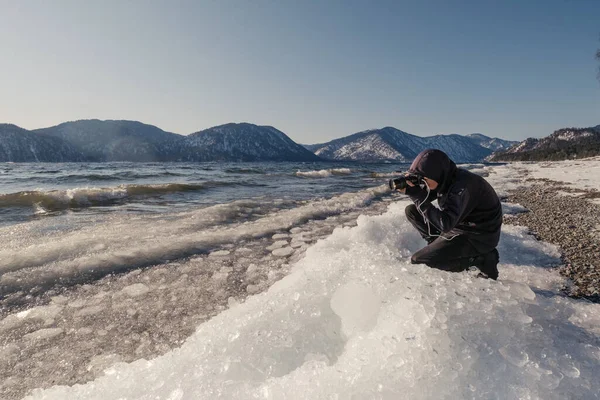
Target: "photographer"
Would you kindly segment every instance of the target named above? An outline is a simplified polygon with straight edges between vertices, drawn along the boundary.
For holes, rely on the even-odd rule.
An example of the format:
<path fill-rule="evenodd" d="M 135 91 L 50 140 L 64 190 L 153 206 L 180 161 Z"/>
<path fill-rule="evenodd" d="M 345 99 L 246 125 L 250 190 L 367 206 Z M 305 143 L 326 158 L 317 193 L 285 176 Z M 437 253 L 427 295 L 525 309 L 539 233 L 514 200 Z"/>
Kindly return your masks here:
<path fill-rule="evenodd" d="M 415 159 L 404 177 L 391 181 L 390 185 L 411 198 L 414 203 L 406 208 L 406 217 L 429 244 L 412 255 L 411 262 L 417 264 L 425 264 L 431 267 L 454 272 L 464 271 L 471 266 L 479 267 L 481 277 L 497 279 L 498 273 L 497 265 L 499 257 L 496 247 L 499 241 L 502 218 L 502 211 L 499 199 L 491 185 L 480 176 L 459 168 L 440 150 L 428 149 L 421 152 Z M 438 200 L 439 209 L 431 204 L 434 199 Z"/>

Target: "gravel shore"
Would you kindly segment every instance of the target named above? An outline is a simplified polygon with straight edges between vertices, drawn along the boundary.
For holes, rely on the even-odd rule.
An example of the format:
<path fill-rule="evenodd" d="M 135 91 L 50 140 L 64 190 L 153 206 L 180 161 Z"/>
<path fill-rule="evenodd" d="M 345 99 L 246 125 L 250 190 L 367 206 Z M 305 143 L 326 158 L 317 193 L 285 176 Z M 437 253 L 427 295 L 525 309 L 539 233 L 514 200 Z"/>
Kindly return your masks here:
<path fill-rule="evenodd" d="M 600 192 L 570 188 L 565 183 L 544 179 L 529 179 L 532 185 L 520 188 L 510 193 L 506 200 L 512 203 L 517 203 L 527 208 L 529 212 L 505 217 L 505 222 L 512 224 L 527 226 L 538 239 L 552 243 L 560 247 L 562 255 L 563 264 L 560 268 L 560 273 L 573 281 L 573 285 L 565 288 L 565 293 L 570 296 L 587 299 L 596 303 L 600 302 L 600 205 L 589 200 L 600 198 Z"/>

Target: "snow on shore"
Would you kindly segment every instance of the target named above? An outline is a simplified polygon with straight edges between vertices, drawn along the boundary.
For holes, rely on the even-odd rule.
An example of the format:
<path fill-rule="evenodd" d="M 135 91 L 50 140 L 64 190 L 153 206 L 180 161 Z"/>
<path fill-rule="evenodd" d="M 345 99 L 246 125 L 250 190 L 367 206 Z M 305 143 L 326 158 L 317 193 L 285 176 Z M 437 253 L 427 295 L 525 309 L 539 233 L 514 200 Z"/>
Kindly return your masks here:
<path fill-rule="evenodd" d="M 475 278 L 473 273 L 452 274 L 410 264 L 410 254 L 424 244 L 403 216 L 407 201 L 397 201 L 381 216 L 359 217 L 357 226 L 336 229 L 332 235 L 309 248 L 290 274 L 263 293 L 234 306 L 205 323 L 181 347 L 153 360 L 113 365 L 103 377 L 87 384 L 35 391 L 29 399 L 249 399 L 486 399 L 491 398 L 598 399 L 600 386 L 600 305 L 561 297 L 559 290 L 566 281 L 547 267 L 560 264 L 558 248 L 533 239 L 524 228 L 504 225 L 500 246 L 500 282 Z M 523 183 L 516 166 L 484 167 L 499 194 Z M 521 210 L 510 205 L 504 210 Z"/>
<path fill-rule="evenodd" d="M 600 157 L 593 158 L 551 162 L 527 163 L 519 163 L 520 167 L 524 168 L 530 173 L 532 178 L 547 179 L 564 182 L 574 188 L 588 190 L 593 189 L 600 190 Z"/>

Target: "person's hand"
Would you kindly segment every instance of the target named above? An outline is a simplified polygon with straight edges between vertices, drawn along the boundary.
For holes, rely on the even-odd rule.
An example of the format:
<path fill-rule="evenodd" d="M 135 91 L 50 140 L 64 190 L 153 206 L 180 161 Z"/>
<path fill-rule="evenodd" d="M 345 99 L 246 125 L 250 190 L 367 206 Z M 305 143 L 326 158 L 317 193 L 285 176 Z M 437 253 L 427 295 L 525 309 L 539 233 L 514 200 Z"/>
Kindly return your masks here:
<path fill-rule="evenodd" d="M 406 184 L 409 186 L 413 187 L 415 186 L 410 180 L 406 180 Z M 406 190 L 406 188 L 402 189 L 396 189 L 396 191 L 401 192 L 399 193 L 405 194 Z M 409 176 L 409 174 L 405 174 L 405 176 Z"/>

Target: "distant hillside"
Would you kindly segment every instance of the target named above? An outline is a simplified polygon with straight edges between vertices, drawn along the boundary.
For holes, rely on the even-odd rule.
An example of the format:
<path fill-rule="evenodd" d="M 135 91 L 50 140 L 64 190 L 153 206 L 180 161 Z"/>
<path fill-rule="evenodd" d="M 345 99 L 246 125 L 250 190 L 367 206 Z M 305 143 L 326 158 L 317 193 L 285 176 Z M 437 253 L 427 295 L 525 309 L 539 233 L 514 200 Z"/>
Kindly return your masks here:
<path fill-rule="evenodd" d="M 50 137 L 37 133 L 31 132 L 11 124 L 0 124 L 0 162 L 56 162 L 85 161 L 86 157 L 74 147 L 67 142 L 59 138 Z"/>
<path fill-rule="evenodd" d="M 428 137 L 420 137 L 402 131 L 392 127 L 387 127 L 381 129 L 369 130 L 361 132 L 325 143 L 313 145 L 306 145 L 305 147 L 321 157 L 329 160 L 374 162 L 379 161 L 389 161 L 410 162 L 421 151 L 427 148 L 436 148 L 445 152 L 454 160 L 458 162 L 478 162 L 491 154 L 492 150 L 479 145 L 477 141 L 485 138 L 490 142 L 502 139 L 494 139 L 481 135 L 476 138 L 454 134 L 448 135 L 439 135 Z"/>
<path fill-rule="evenodd" d="M 99 162 L 118 161 L 144 162 L 183 161 L 201 162 L 206 161 L 319 161 L 319 157 L 297 144 L 281 131 L 269 126 L 259 126 L 247 123 L 222 125 L 185 136 L 164 131 L 154 126 L 135 121 L 115 120 L 95 120 L 66 122 L 56 126 L 30 131 L 11 125 L 2 125 L 0 131 L 0 161 L 95 161 Z"/>
<path fill-rule="evenodd" d="M 270 126 L 259 126 L 247 123 L 230 123 L 201 131 L 190 135 L 185 138 L 185 145 L 194 157 L 206 161 L 232 160 L 237 161 L 320 161 L 319 157 L 295 142 L 282 132 Z"/>
<path fill-rule="evenodd" d="M 560 160 L 576 158 L 582 158 L 600 155 L 600 125 L 595 127 L 585 128 L 566 128 L 558 130 L 543 139 L 529 138 L 517 144 L 505 151 L 495 153 L 488 159 L 491 161 L 530 161 L 553 160 Z"/>
<path fill-rule="evenodd" d="M 470 139 L 477 144 L 481 146 L 489 149 L 493 151 L 500 151 L 511 147 L 520 142 L 516 141 L 510 141 L 498 138 L 491 138 L 485 135 L 479 133 L 467 134 L 466 137 Z"/>
<path fill-rule="evenodd" d="M 81 120 L 72 122 L 67 122 L 53 127 L 35 130 L 34 132 L 66 141 L 89 159 L 95 161 L 138 161 L 143 162 L 176 160 L 180 158 L 181 142 L 184 136 L 166 132 L 154 126 L 135 121 L 115 120 Z"/>

